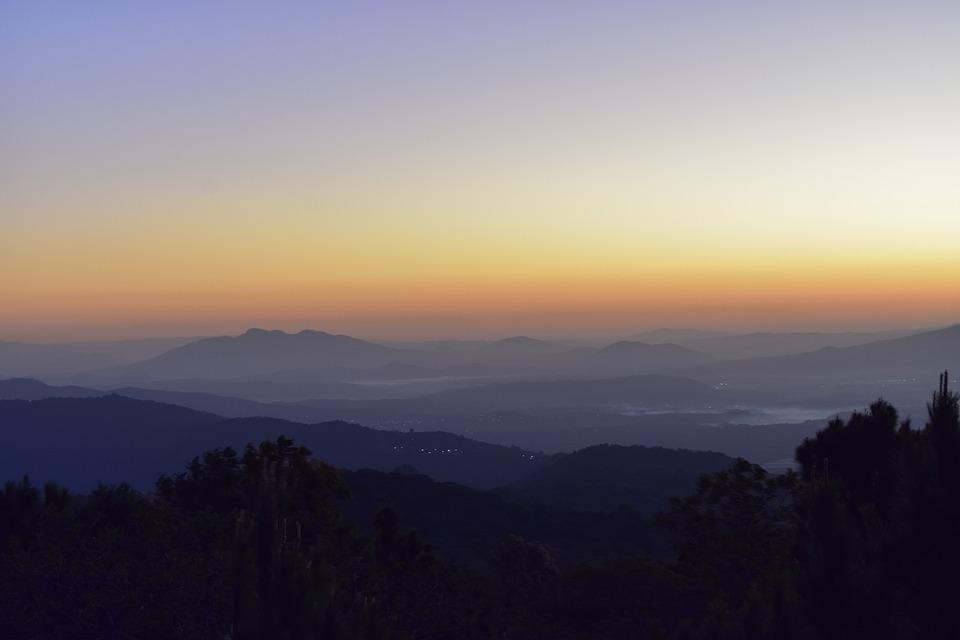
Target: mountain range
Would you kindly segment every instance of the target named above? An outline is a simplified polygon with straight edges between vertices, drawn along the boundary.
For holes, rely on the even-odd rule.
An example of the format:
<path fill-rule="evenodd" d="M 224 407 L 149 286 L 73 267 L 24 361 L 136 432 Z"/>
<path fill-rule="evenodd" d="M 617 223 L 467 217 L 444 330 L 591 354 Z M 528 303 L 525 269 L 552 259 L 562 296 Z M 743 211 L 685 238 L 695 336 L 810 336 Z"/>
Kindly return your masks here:
<path fill-rule="evenodd" d="M 720 359 L 740 359 L 794 354 L 817 350 L 827 347 L 846 347 L 906 336 L 922 332 L 918 330 L 895 330 L 868 332 L 759 332 L 739 334 L 689 329 L 669 329 L 665 328 L 640 333 L 624 339 L 652 344 L 672 343 L 686 347 Z"/>
<path fill-rule="evenodd" d="M 197 340 L 197 338 L 151 338 L 147 339 L 49 344 L 9 342 L 0 341 L 0 374 L 24 376 L 63 376 L 120 366 L 153 357 L 187 343 Z"/>
<path fill-rule="evenodd" d="M 725 378 L 768 380 L 772 377 L 791 378 L 815 378 L 823 382 L 833 382 L 838 378 L 857 380 L 928 378 L 960 361 L 960 323 L 946 328 L 844 347 L 828 347 L 798 354 L 717 362 L 692 369 L 689 373 L 711 381 Z"/>
<path fill-rule="evenodd" d="M 37 483 L 53 482 L 77 491 L 88 491 L 100 484 L 127 482 L 138 489 L 149 489 L 159 475 L 174 473 L 195 455 L 207 449 L 228 446 L 241 450 L 244 445 L 286 436 L 311 449 L 315 457 L 343 469 L 405 470 L 405 474 L 422 474 L 439 481 L 450 481 L 477 489 L 501 488 L 502 496 L 527 504 L 541 504 L 579 510 L 608 512 L 625 505 L 647 516 L 663 507 L 670 496 L 691 492 L 699 475 L 729 466 L 733 459 L 715 453 L 609 446 L 597 447 L 565 456 L 549 456 L 526 450 L 484 443 L 445 432 L 404 432 L 372 429 L 345 422 L 304 424 L 271 418 L 227 418 L 174 405 L 114 395 L 84 398 L 50 398 L 30 400 L 0 400 L 0 435 L 6 445 L 0 450 L 0 471 L 6 479 L 28 475 Z M 570 491 L 576 481 L 571 474 L 580 474 L 580 486 Z M 569 491 L 569 499 L 558 499 L 558 494 Z"/>
<path fill-rule="evenodd" d="M 308 424 L 339 420 L 364 424 L 378 429 L 425 432 L 448 431 L 494 443 L 536 451 L 569 452 L 602 442 L 717 451 L 763 463 L 790 457 L 803 438 L 812 434 L 825 420 L 795 419 L 793 424 L 768 424 L 779 421 L 774 416 L 759 424 L 739 424 L 748 415 L 743 410 L 722 410 L 722 405 L 733 399 L 727 390 L 717 390 L 691 379 L 656 376 L 641 376 L 606 380 L 569 380 L 494 384 L 410 400 L 363 402 L 340 401 L 262 402 L 212 394 L 124 387 L 107 391 L 73 386 L 53 386 L 31 379 L 0 380 L 0 399 L 96 398 L 111 394 L 185 407 L 230 418 L 268 417 Z"/>
<path fill-rule="evenodd" d="M 231 417 L 269 416 L 304 422 L 322 416 L 361 412 L 379 415 L 412 415 L 451 412 L 490 412 L 529 409 L 622 406 L 636 408 L 666 409 L 692 408 L 723 400 L 723 393 L 701 382 L 683 377 L 646 375 L 606 379 L 579 379 L 496 383 L 445 391 L 408 399 L 365 401 L 315 399 L 298 402 L 262 402 L 210 393 L 127 387 L 102 390 L 73 385 L 53 386 L 31 378 L 0 379 L 0 399 L 89 398 L 111 394 L 178 405 Z"/>
<path fill-rule="evenodd" d="M 485 488 L 508 484 L 546 463 L 547 457 L 535 452 L 479 442 L 451 433 L 382 431 L 344 422 L 305 424 L 272 418 L 256 417 L 229 419 L 183 407 L 114 395 L 91 398 L 52 398 L 30 401 L 0 400 L 0 429 L 5 447 L 0 448 L 0 471 L 9 479 L 29 474 L 38 482 L 55 482 L 76 490 L 90 490 L 100 483 L 127 482 L 140 489 L 149 488 L 160 474 L 174 472 L 194 455 L 206 449 L 228 446 L 240 449 L 248 443 L 288 436 L 310 448 L 319 458 L 337 467 L 389 470 L 409 464 L 435 478 Z"/>
<path fill-rule="evenodd" d="M 193 392 L 272 403 L 309 402 L 310 407 L 327 409 L 331 418 L 381 414 L 388 408 L 404 414 L 452 409 L 479 411 L 622 403 L 664 408 L 716 407 L 717 402 L 757 407 L 795 403 L 834 410 L 858 407 L 879 395 L 892 396 L 904 407 L 922 407 L 926 392 L 922 384 L 960 357 L 960 325 L 852 345 L 882 334 L 759 334 L 705 337 L 689 329 L 669 337 L 695 336 L 682 345 L 625 340 L 598 348 L 519 336 L 498 341 L 387 346 L 351 337 L 310 330 L 297 333 L 252 329 L 241 335 L 193 340 L 136 363 L 102 366 L 118 358 L 77 352 L 75 346 L 0 343 L 0 375 L 21 375 L 18 371 L 62 371 L 36 376 L 57 384 L 104 390 L 132 387 L 170 392 Z M 794 349 L 818 344 L 831 340 L 833 345 L 802 353 L 733 359 L 717 358 L 708 351 L 734 352 Z M 656 389 L 656 393 L 624 389 L 624 379 L 646 375 L 671 377 L 670 384 L 655 385 L 652 377 L 642 383 Z M 126 344 L 113 350 L 129 354 L 159 348 L 160 344 Z M 712 389 L 694 389 L 690 381 L 699 381 Z M 585 380 L 604 381 L 593 388 Z M 668 336 L 667 330 L 650 336 Z M 93 370 L 75 370 L 96 365 Z"/>

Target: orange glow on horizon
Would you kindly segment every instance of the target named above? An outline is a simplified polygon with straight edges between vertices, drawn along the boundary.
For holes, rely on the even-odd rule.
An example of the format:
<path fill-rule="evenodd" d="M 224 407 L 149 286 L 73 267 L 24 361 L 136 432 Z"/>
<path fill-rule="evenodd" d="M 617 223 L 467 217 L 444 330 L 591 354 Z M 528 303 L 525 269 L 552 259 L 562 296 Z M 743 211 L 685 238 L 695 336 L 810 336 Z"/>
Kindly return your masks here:
<path fill-rule="evenodd" d="M 367 30 L 375 16 L 351 4 L 303 6 L 311 21 L 254 4 L 210 14 L 210 21 L 153 19 L 183 9 L 162 3 L 115 10 L 54 11 L 23 3 L 5 33 L 0 79 L 11 90 L 0 114 L 0 340 L 235 333 L 253 325 L 293 330 L 310 327 L 374 338 L 617 335 L 661 325 L 733 330 L 926 327 L 960 322 L 960 92 L 955 12 L 831 9 L 829 17 L 802 5 L 684 6 L 636 2 L 609 7 L 510 6 L 526 20 L 488 21 L 485 6 L 449 12 L 406 6 L 393 28 Z"/>

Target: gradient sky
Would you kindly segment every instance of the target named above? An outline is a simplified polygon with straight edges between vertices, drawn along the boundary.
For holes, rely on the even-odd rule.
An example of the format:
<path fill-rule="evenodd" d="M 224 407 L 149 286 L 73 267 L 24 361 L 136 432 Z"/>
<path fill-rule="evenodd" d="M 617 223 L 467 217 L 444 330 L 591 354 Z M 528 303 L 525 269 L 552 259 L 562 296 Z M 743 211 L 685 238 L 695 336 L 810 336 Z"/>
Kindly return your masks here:
<path fill-rule="evenodd" d="M 948 324 L 960 320 L 960 11 L 958 2 L 452 2 L 139 2 L 4 0 L 0 13 L 0 340 L 47 340 L 236 332 L 250 326 L 323 329 L 381 338 L 606 335 L 659 326 L 759 329 L 878 328 Z"/>

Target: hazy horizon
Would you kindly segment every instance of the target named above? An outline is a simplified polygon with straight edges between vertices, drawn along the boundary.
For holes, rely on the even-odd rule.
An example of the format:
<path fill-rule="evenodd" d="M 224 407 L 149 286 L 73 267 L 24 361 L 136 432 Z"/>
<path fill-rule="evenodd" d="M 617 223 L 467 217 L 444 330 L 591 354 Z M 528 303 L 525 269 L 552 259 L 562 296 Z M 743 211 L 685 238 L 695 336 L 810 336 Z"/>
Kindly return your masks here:
<path fill-rule="evenodd" d="M 758 334 L 881 334 L 901 331 L 916 332 L 940 329 L 959 323 L 955 322 L 941 325 L 901 326 L 801 327 L 772 328 L 748 327 L 715 328 L 694 326 L 665 326 L 629 327 L 604 333 L 554 333 L 547 329 L 532 327 L 527 331 L 518 330 L 511 332 L 508 328 L 496 333 L 449 332 L 400 334 L 364 333 L 347 329 L 341 330 L 320 326 L 272 326 L 248 324 L 241 327 L 212 325 L 203 330 L 192 332 L 159 329 L 157 333 L 143 333 L 143 327 L 133 327 L 109 333 L 98 332 L 90 333 L 38 334 L 33 338 L 29 333 L 22 336 L 15 333 L 0 334 L 0 342 L 16 342 L 42 344 L 94 343 L 102 342 L 181 339 L 190 340 L 223 336 L 239 336 L 252 329 L 278 330 L 288 334 L 311 331 L 348 336 L 373 342 L 388 343 L 420 343 L 452 341 L 495 341 L 518 337 L 525 337 L 560 342 L 613 341 L 627 339 L 641 340 L 643 334 L 657 332 L 693 332 L 716 336 L 742 336 Z"/>

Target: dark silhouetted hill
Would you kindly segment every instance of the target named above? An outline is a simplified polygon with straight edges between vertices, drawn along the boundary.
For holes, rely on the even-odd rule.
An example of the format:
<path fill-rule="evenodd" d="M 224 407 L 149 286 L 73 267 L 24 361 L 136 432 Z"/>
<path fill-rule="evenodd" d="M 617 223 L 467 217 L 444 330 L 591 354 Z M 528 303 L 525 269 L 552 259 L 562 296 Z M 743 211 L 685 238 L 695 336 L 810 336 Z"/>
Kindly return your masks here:
<path fill-rule="evenodd" d="M 265 403 L 212 394 L 126 387 L 108 391 L 47 385 L 35 380 L 0 380 L 0 399 L 34 399 L 64 397 L 99 397 L 113 393 L 132 398 L 177 405 L 226 417 L 269 417 L 309 424 L 339 420 L 368 425 L 380 429 L 454 432 L 493 443 L 518 446 L 532 450 L 573 451 L 602 442 L 625 445 L 641 445 L 721 452 L 763 463 L 790 457 L 795 447 L 825 422 L 821 420 L 793 424 L 745 425 L 736 423 L 746 412 L 697 409 L 699 405 L 717 403 L 718 408 L 731 399 L 727 394 L 686 378 L 640 377 L 609 380 L 586 380 L 492 385 L 461 397 L 369 402 L 323 401 L 289 403 L 277 402 Z M 530 402 L 543 402 L 551 404 L 529 409 Z M 662 402 L 673 403 L 674 409 L 663 406 Z"/>
<path fill-rule="evenodd" d="M 206 449 L 215 440 L 215 427 L 224 420 L 218 416 L 176 406 L 147 402 L 116 396 L 95 398 L 53 398 L 33 401 L 11 400 L 0 401 L 0 474 L 11 479 L 27 474 L 38 483 L 54 482 L 76 490 L 90 490 L 100 483 L 117 483 L 125 481 L 136 487 L 148 488 L 160 473 L 176 470 L 179 460 L 188 459 L 198 450 Z"/>
<path fill-rule="evenodd" d="M 100 483 L 128 482 L 135 487 L 149 488 L 158 475 L 176 471 L 198 451 L 225 446 L 241 448 L 248 442 L 259 442 L 285 435 L 310 448 L 318 458 L 336 467 L 390 470 L 408 464 L 437 479 L 453 481 L 480 488 L 489 488 L 514 482 L 548 464 L 548 457 L 520 449 L 483 443 L 450 433 L 381 431 L 343 422 L 303 424 L 272 418 L 226 418 L 177 406 L 111 395 L 97 398 L 53 398 L 33 401 L 13 400 L 0 401 L 0 474 L 11 479 L 27 473 L 39 482 L 56 482 L 76 490 L 88 490 Z"/>
<path fill-rule="evenodd" d="M 26 400 L 37 400 L 46 398 L 61 397 L 78 398 L 103 396 L 105 392 L 77 386 L 52 386 L 32 378 L 11 378 L 9 379 L 0 379 L 0 400 L 9 400 L 13 399 Z"/>
<path fill-rule="evenodd" d="M 527 539 L 539 541 L 546 545 L 557 560 L 566 565 L 618 554 L 661 554 L 665 549 L 663 536 L 650 525 L 648 519 L 636 512 L 621 512 L 613 514 L 588 513 L 557 507 L 531 504 L 525 505 L 510 502 L 493 492 L 482 492 L 452 483 L 443 483 L 415 473 L 387 473 L 369 470 L 343 471 L 343 476 L 351 492 L 351 498 L 342 505 L 346 517 L 369 529 L 379 508 L 389 507 L 397 511 L 404 526 L 418 531 L 444 556 L 472 566 L 482 566 L 488 562 L 494 548 L 509 534 L 518 534 Z"/>
<path fill-rule="evenodd" d="M 604 444 L 589 447 L 567 455 L 560 455 L 547 467 L 513 485 L 500 489 L 499 493 L 507 499 L 527 504 L 543 504 L 587 511 L 612 512 L 624 505 L 645 515 L 651 515 L 662 510 L 667 506 L 669 498 L 692 493 L 696 488 L 698 478 L 703 474 L 716 472 L 730 467 L 735 459 L 719 453 L 638 446 L 621 446 Z"/>
<path fill-rule="evenodd" d="M 48 398 L 79 398 L 117 395 L 142 400 L 176 405 L 229 418 L 240 417 L 271 417 L 306 423 L 324 421 L 325 413 L 302 405 L 289 403 L 264 403 L 245 399 L 200 392 L 172 391 L 134 387 L 124 387 L 108 390 L 101 390 L 75 386 L 63 386 L 49 385 L 34 379 L 9 379 L 0 381 L 0 399 L 38 400 Z"/>

